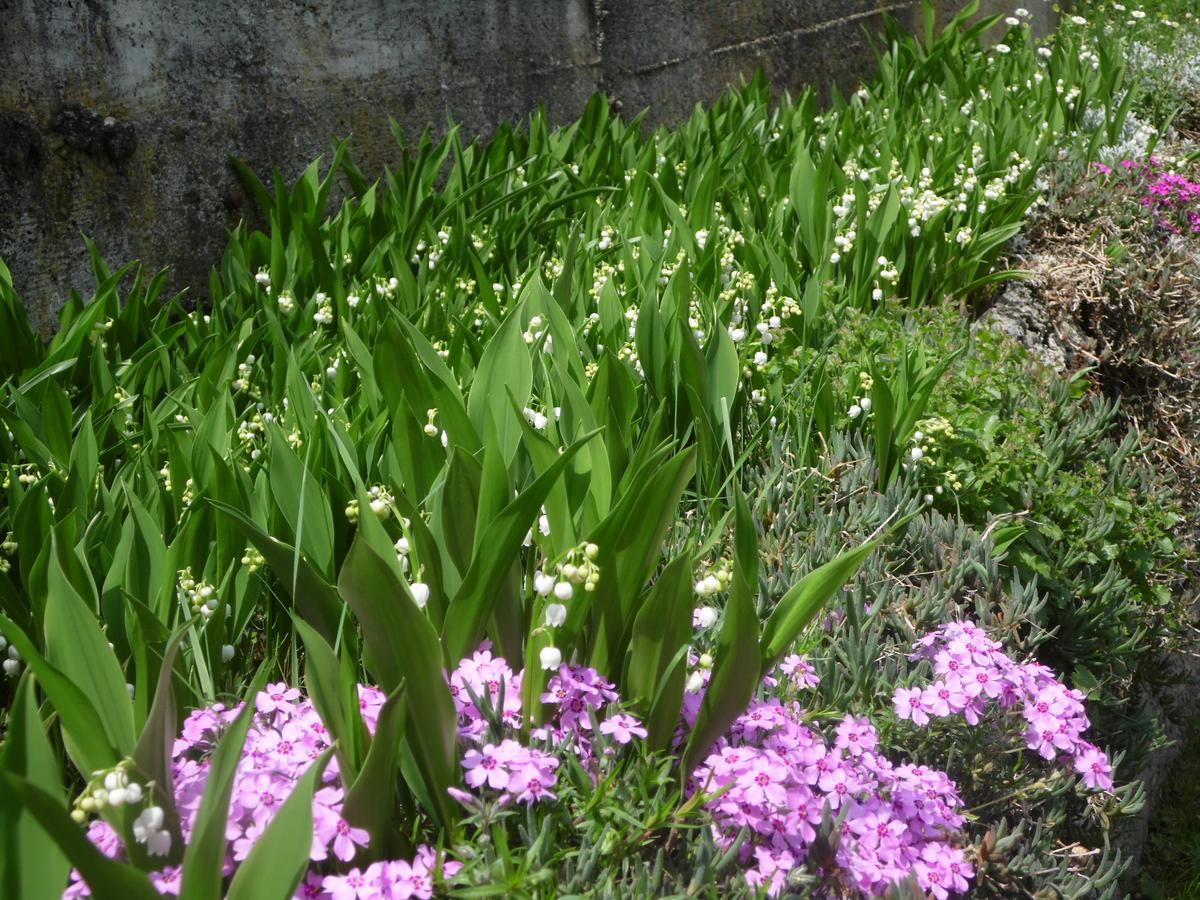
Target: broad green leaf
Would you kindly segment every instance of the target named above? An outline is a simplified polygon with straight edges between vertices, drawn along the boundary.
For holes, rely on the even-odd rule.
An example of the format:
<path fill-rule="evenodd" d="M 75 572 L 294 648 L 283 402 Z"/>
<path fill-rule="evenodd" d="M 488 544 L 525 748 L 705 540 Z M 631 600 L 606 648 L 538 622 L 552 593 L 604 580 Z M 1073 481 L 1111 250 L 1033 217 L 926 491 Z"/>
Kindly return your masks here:
<path fill-rule="evenodd" d="M 684 665 L 671 666 L 682 648 L 686 647 L 693 633 L 692 621 L 694 598 L 692 579 L 693 558 L 686 552 L 672 561 L 659 576 L 635 619 L 629 648 L 625 683 L 629 698 L 639 703 L 648 732 L 647 744 L 653 749 L 665 749 L 678 722 L 687 672 Z"/>
<path fill-rule="evenodd" d="M 520 440 L 520 425 L 512 419 L 508 409 L 510 396 L 523 407 L 528 404 L 533 382 L 533 371 L 529 350 L 522 337 L 522 307 L 518 306 L 505 320 L 487 344 L 476 371 L 467 402 L 467 410 L 478 434 L 485 434 L 486 412 L 489 408 L 498 430 L 505 463 L 512 459 Z"/>
<path fill-rule="evenodd" d="M 353 782 L 361 762 L 355 755 L 354 749 L 361 746 L 361 738 L 353 732 L 364 729 L 356 697 L 348 698 L 343 690 L 340 663 L 332 648 L 315 630 L 299 617 L 295 617 L 293 623 L 305 646 L 305 685 L 316 710 L 334 743 L 339 772 L 345 781 Z"/>
<path fill-rule="evenodd" d="M 106 857 L 92 844 L 83 831 L 70 817 L 61 799 L 7 769 L 0 768 L 0 786 L 37 820 L 44 832 L 52 836 L 55 842 L 89 886 L 93 896 L 119 898 L 123 900 L 160 900 L 160 894 L 154 888 L 145 874 L 131 866 Z M 21 858 L 22 866 L 29 866 L 30 858 Z M 44 860 L 38 859 L 38 867 Z M 29 895 L 21 894 L 22 900 Z"/>
<path fill-rule="evenodd" d="M 104 723 L 92 701 L 72 679 L 47 661 L 16 623 L 0 614 L 0 631 L 19 652 L 21 657 L 34 673 L 61 720 L 64 742 L 68 753 L 79 770 L 88 773 L 112 767 L 122 758 L 112 743 Z"/>
<path fill-rule="evenodd" d="M 56 539 L 52 539 L 52 550 L 48 568 L 48 588 L 44 624 L 47 661 L 58 668 L 85 693 L 104 725 L 110 744 L 124 757 L 133 751 L 135 740 L 133 713 L 124 675 L 97 622 L 95 614 L 68 582 L 55 551 Z"/>
<path fill-rule="evenodd" d="M 272 495 L 296 537 L 296 542 L 320 573 L 330 574 L 332 570 L 333 552 L 333 528 L 329 502 L 320 482 L 292 450 L 277 427 L 270 430 L 269 475 Z"/>
<path fill-rule="evenodd" d="M 270 536 L 240 511 L 223 503 L 209 501 L 213 507 L 230 516 L 265 559 L 292 598 L 297 612 L 318 631 L 328 643 L 337 640 L 341 618 L 342 604 L 334 588 L 307 563 L 291 546 Z"/>
<path fill-rule="evenodd" d="M 879 537 L 852 550 L 844 552 L 806 575 L 793 585 L 779 602 L 763 628 L 762 653 L 762 673 L 769 672 L 801 633 L 845 582 L 853 576 L 880 542 Z"/>
<path fill-rule="evenodd" d="M 4 790 L 0 795 L 0 891 L 4 896 L 32 900 L 59 900 L 71 865 L 53 836 L 21 802 L 15 794 Z M 64 810 L 63 788 L 55 755 L 39 713 L 33 676 L 29 673 L 18 684 L 9 714 L 7 735 L 0 749 L 0 770 L 22 778 L 57 801 Z"/>
<path fill-rule="evenodd" d="M 339 575 L 338 589 L 358 620 L 365 642 L 368 666 L 381 688 L 390 693 L 403 683 L 409 685 L 406 694 L 408 733 L 413 753 L 434 806 L 433 812 L 447 825 L 451 817 L 446 789 L 453 785 L 456 765 L 456 712 L 444 676 L 444 660 L 437 633 L 388 562 L 359 537 L 352 546 Z"/>

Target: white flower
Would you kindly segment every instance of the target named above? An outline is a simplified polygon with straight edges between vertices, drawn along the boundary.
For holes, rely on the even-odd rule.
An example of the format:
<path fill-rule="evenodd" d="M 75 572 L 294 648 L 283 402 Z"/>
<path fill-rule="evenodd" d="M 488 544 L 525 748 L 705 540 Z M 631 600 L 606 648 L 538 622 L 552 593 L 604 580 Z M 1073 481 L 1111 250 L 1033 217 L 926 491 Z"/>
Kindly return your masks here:
<path fill-rule="evenodd" d="M 1020 24 L 1020 20 L 1014 16 L 1010 16 L 1005 19 L 1005 23 L 1011 27 L 1015 27 Z"/>
<path fill-rule="evenodd" d="M 566 581 L 555 583 L 553 590 L 555 597 L 561 601 L 566 601 L 572 598 L 573 594 L 573 587 L 571 583 Z"/>
<path fill-rule="evenodd" d="M 862 412 L 862 408 L 857 404 L 852 404 L 849 408 L 847 412 L 848 416 L 852 419 L 856 419 Z"/>
<path fill-rule="evenodd" d="M 360 297 L 355 294 L 349 294 L 346 299 L 347 305 L 351 308 L 355 308 L 359 305 L 360 301 Z"/>
<path fill-rule="evenodd" d="M 872 402 L 870 397 L 863 396 L 865 397 L 860 398 L 859 404 L 864 411 L 869 411 L 871 408 Z"/>
<path fill-rule="evenodd" d="M 685 686 L 686 693 L 698 693 L 704 685 L 704 681 L 703 674 L 698 671 L 694 671 L 689 677 Z"/>
<path fill-rule="evenodd" d="M 396 551 L 399 556 L 405 556 L 409 554 L 410 550 L 410 546 L 407 537 L 402 537 L 397 540 L 394 546 Z"/>
<path fill-rule="evenodd" d="M 994 49 L 998 52 L 1002 54 L 1007 54 L 1011 52 L 1011 48 L 1007 45 L 1003 43 L 999 43 L 995 45 Z M 1013 24 L 1017 24 L 1015 20 L 1013 20 Z"/>
<path fill-rule="evenodd" d="M 757 365 L 762 366 L 766 364 L 768 360 L 767 354 L 763 351 L 757 351 L 754 355 L 754 363 Z"/>
<path fill-rule="evenodd" d="M 227 644 L 222 646 L 221 657 L 223 662 L 228 662 L 233 659 L 235 652 L 235 648 L 231 645 Z"/>
<path fill-rule="evenodd" d="M 910 452 L 910 456 L 914 462 L 919 461 L 923 458 L 923 451 L 918 447 L 913 447 Z"/>
<path fill-rule="evenodd" d="M 830 262 L 835 265 L 840 262 L 841 257 L 840 253 L 834 251 L 830 256 Z"/>
<path fill-rule="evenodd" d="M 550 523 L 547 515 L 543 514 L 539 516 L 538 527 L 541 534 L 546 536 L 550 535 Z"/>
<path fill-rule="evenodd" d="M 538 571 L 534 574 L 533 584 L 535 592 L 540 596 L 546 597 L 554 590 L 555 580 L 553 577 Z"/>
<path fill-rule="evenodd" d="M 379 498 L 375 498 L 370 501 L 370 508 L 377 518 L 382 519 L 387 518 L 389 511 L 389 506 L 386 500 Z"/>
<path fill-rule="evenodd" d="M 148 854 L 152 856 L 164 856 L 169 852 L 171 843 L 171 834 L 163 829 L 164 815 L 161 807 L 151 806 L 143 810 L 133 822 L 133 833 L 136 841 L 146 845 Z"/>
<path fill-rule="evenodd" d="M 735 343 L 740 342 L 745 338 L 746 334 L 745 329 L 739 327 L 737 328 L 733 328 L 729 330 L 730 337 Z"/>
<path fill-rule="evenodd" d="M 430 590 L 427 584 L 420 582 L 414 582 L 408 586 L 415 603 L 421 610 L 426 607 L 430 594 Z"/>
<path fill-rule="evenodd" d="M 546 625 L 549 627 L 560 627 L 565 621 L 567 611 L 565 605 L 558 603 L 551 603 L 546 608 L 545 613 Z"/>
<path fill-rule="evenodd" d="M 0 667 L 2 667 L 5 675 L 8 677 L 13 677 L 20 673 L 20 661 L 13 659 L 5 659 Z"/>
<path fill-rule="evenodd" d="M 1074 24 L 1082 26 L 1087 24 L 1087 20 L 1081 16 L 1076 15 L 1071 17 L 1071 20 Z"/>
<path fill-rule="evenodd" d="M 540 663 L 543 670 L 548 670 L 558 668 L 562 660 L 562 656 L 560 650 L 552 646 L 548 646 L 541 650 L 539 656 Z"/>
<path fill-rule="evenodd" d="M 699 607 L 696 612 L 696 620 L 701 628 L 710 628 L 715 624 L 718 618 L 718 612 L 714 607 Z"/>

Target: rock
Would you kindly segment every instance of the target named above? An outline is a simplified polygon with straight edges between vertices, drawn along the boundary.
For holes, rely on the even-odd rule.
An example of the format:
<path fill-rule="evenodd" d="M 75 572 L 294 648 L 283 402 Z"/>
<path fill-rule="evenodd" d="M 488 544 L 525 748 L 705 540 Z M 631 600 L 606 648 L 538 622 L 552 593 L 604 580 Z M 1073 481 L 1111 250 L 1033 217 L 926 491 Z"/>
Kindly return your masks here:
<path fill-rule="evenodd" d="M 1064 372 L 1073 361 L 1074 353 L 1068 343 L 1064 341 L 1049 314 L 1041 294 L 1041 283 L 1035 280 L 1005 282 L 993 296 L 990 306 L 971 328 L 993 327 L 1024 346 L 1036 360 L 1057 372 Z"/>

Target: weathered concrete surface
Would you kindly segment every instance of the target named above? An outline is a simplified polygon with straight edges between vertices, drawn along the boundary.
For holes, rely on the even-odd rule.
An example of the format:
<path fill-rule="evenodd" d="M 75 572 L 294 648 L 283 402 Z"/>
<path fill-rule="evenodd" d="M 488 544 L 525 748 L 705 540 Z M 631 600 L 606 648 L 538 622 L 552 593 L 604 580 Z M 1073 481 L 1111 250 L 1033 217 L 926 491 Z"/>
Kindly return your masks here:
<path fill-rule="evenodd" d="M 92 285 L 81 233 L 93 238 L 111 263 L 139 259 L 152 268 L 172 266 L 171 287 L 203 293 L 209 269 L 219 258 L 225 231 L 246 212 L 246 202 L 226 161 L 235 154 L 265 176 L 276 165 L 291 179 L 337 136 L 353 135 L 352 153 L 366 173 L 378 173 L 396 154 L 387 119 L 392 116 L 411 134 L 454 118 L 470 133 L 486 134 L 504 119 L 521 118 L 541 102 L 557 122 L 575 117 L 593 92 L 606 91 L 627 115 L 649 106 L 652 122 L 677 120 L 760 65 L 779 90 L 807 83 L 852 85 L 866 73 L 871 59 L 866 36 L 887 9 L 908 25 L 915 21 L 911 0 L 306 0 L 0 0 L 0 222 L 0 253 L 43 332 L 72 287 L 86 294 Z"/>

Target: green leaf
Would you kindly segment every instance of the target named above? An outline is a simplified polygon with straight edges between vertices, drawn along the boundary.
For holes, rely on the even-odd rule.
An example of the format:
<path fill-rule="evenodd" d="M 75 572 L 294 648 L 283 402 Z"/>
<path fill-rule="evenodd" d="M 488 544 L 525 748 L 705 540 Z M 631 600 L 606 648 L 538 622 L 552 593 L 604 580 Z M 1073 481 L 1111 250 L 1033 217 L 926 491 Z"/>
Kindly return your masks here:
<path fill-rule="evenodd" d="M 313 834 L 313 797 L 320 777 L 328 762 L 330 751 L 326 751 L 303 774 L 235 873 L 226 900 L 290 900 L 308 868 Z"/>
<path fill-rule="evenodd" d="M 879 537 L 852 550 L 843 553 L 809 573 L 792 586 L 776 606 L 763 629 L 762 654 L 762 674 L 769 672 L 801 633 L 848 579 L 853 576 L 880 542 Z"/>
<path fill-rule="evenodd" d="M 255 698 L 266 682 L 270 667 L 263 664 L 247 691 L 245 705 L 225 732 L 211 758 L 205 789 L 183 860 L 180 900 L 219 900 L 222 892 L 221 870 L 226 848 L 226 828 L 230 798 L 244 744 L 255 713 Z M 311 825 L 304 847 L 306 855 L 311 847 Z"/>
<path fill-rule="evenodd" d="M 447 661 L 455 663 L 474 650 L 483 636 L 484 626 L 492 614 L 499 584 L 508 572 L 529 530 L 535 526 L 541 508 L 555 483 L 575 455 L 597 432 L 592 432 L 568 447 L 553 465 L 544 472 L 523 492 L 502 510 L 488 528 L 461 586 L 450 604 L 442 635 Z"/>
<path fill-rule="evenodd" d="M 693 633 L 692 617 L 693 613 L 692 556 L 685 553 L 672 561 L 659 576 L 634 621 L 628 656 L 626 687 L 629 697 L 639 703 L 648 732 L 647 742 L 651 749 L 666 749 L 678 721 L 686 677 L 686 666 L 675 663 L 681 647 L 686 647 Z"/>
<path fill-rule="evenodd" d="M 47 572 L 48 586 L 44 623 L 47 660 L 80 687 L 91 702 L 104 725 L 110 743 L 122 757 L 130 755 L 136 743 L 132 708 L 123 672 L 96 620 L 96 616 L 71 585 L 62 569 L 56 549 L 57 540 L 52 537 L 50 558 Z"/>
<path fill-rule="evenodd" d="M 292 450 L 278 428 L 271 428 L 270 432 L 269 475 L 272 495 L 296 537 L 296 542 L 319 572 L 326 574 L 332 572 L 333 552 L 333 527 L 328 499 L 318 480 Z"/>
<path fill-rule="evenodd" d="M 467 403 L 467 411 L 478 434 L 485 434 L 486 410 L 490 410 L 497 427 L 505 465 L 512 460 L 520 440 L 519 423 L 513 420 L 508 409 L 510 395 L 522 407 L 528 404 L 533 382 L 533 369 L 529 351 L 522 336 L 521 321 L 523 306 L 519 305 L 500 326 L 486 346 L 475 373 Z"/>
<path fill-rule="evenodd" d="M 355 749 L 361 747 L 362 739 L 355 731 L 361 732 L 364 728 L 356 697 L 350 703 L 343 689 L 340 663 L 333 649 L 315 630 L 298 616 L 292 621 L 305 646 L 305 685 L 316 710 L 333 740 L 341 777 L 347 782 L 353 782 L 361 762 L 355 754 Z"/>
<path fill-rule="evenodd" d="M 173 685 L 175 660 L 181 643 L 193 626 L 189 623 L 182 626 L 171 639 L 165 651 L 160 669 L 152 707 L 132 755 L 134 762 L 145 776 L 156 785 L 155 802 L 164 809 L 164 818 L 172 833 L 173 847 L 178 851 L 183 845 L 174 799 L 175 795 L 172 770 L 173 748 L 177 733 L 177 710 Z"/>
<path fill-rule="evenodd" d="M 71 865 L 52 835 L 28 809 L 24 809 L 15 794 L 5 791 L 0 793 L 0 893 L 7 897 L 35 900 L 59 900 Z M 31 674 L 25 676 L 17 687 L 9 715 L 6 739 L 0 750 L 0 770 L 25 779 L 31 785 L 42 790 L 65 810 L 62 785 L 54 752 L 38 711 L 34 678 Z"/>
<path fill-rule="evenodd" d="M 342 813 L 347 822 L 368 831 L 371 836 L 369 848 L 371 857 L 377 859 L 393 858 L 404 848 L 400 830 L 397 826 L 400 801 L 399 749 L 404 739 L 405 690 L 402 684 L 386 700 L 378 716 L 375 732 L 360 772 L 347 791 Z"/>
<path fill-rule="evenodd" d="M 12 620 L 0 614 L 0 630 L 12 645 L 16 646 L 22 658 L 34 673 L 61 720 L 65 747 L 80 772 L 88 773 L 113 767 L 122 757 L 111 742 L 106 728 L 91 699 L 68 676 L 45 660 L 25 634 Z"/>
<path fill-rule="evenodd" d="M 711 678 L 700 707 L 683 759 L 682 776 L 688 776 L 702 760 L 715 740 L 726 732 L 736 718 L 744 712 L 760 681 L 759 654 L 759 629 L 755 598 L 757 592 L 759 564 L 755 524 L 746 500 L 739 492 L 736 499 L 735 516 L 735 557 L 732 583 L 714 658 Z"/>
<path fill-rule="evenodd" d="M 60 799 L 12 772 L 0 767 L 0 786 L 39 822 L 42 829 L 49 834 L 89 886 L 94 897 L 117 898 L 124 900 L 161 900 L 159 893 L 152 885 L 146 875 L 133 867 L 104 856 L 86 836 L 84 832 L 70 817 Z M 25 857 L 19 861 L 26 867 L 39 868 L 44 861 L 40 858 L 30 867 L 31 858 Z M 29 895 L 19 894 L 22 899 Z"/>
<path fill-rule="evenodd" d="M 297 612 L 318 631 L 327 642 L 337 641 L 343 606 L 333 587 L 321 576 L 289 545 L 272 537 L 240 511 L 226 504 L 209 500 L 210 504 L 231 518 L 260 552 L 292 598 Z"/>
<path fill-rule="evenodd" d="M 456 711 L 444 677 L 443 653 L 436 631 L 389 564 L 360 537 L 354 542 L 339 574 L 338 589 L 357 618 L 366 644 L 368 668 L 374 673 L 381 688 L 390 693 L 405 682 L 409 741 L 436 814 L 444 825 L 452 819 L 446 789 L 454 784 L 456 758 Z"/>

